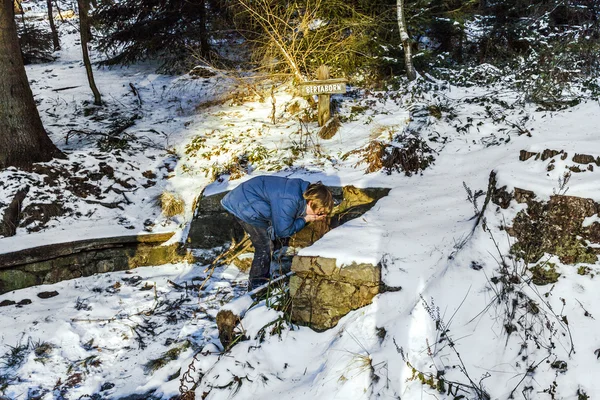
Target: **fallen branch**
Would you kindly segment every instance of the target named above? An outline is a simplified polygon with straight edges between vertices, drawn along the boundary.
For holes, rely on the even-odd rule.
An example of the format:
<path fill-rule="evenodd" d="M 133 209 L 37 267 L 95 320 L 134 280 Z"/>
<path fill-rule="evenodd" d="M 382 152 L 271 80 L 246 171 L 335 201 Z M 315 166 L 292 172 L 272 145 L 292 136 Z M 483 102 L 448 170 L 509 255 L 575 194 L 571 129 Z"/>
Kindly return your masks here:
<path fill-rule="evenodd" d="M 68 86 L 70 87 L 66 87 L 54 89 L 51 91 L 58 92 L 71 89 L 78 88 L 81 86 Z"/>
<path fill-rule="evenodd" d="M 117 202 L 107 203 L 99 201 L 86 199 L 83 199 L 86 203 L 91 204 L 95 204 L 103 206 L 107 208 L 114 209 L 118 208 L 119 209 L 123 211 L 125 210 L 120 205 L 124 203 L 122 202 Z"/>

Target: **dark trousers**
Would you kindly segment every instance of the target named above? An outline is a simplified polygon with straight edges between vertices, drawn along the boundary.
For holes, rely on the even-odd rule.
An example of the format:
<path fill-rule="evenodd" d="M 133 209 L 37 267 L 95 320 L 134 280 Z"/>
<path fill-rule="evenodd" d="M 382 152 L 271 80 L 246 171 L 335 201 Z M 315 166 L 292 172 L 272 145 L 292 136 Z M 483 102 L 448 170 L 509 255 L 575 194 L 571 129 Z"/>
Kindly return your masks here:
<path fill-rule="evenodd" d="M 273 243 L 271 240 L 266 228 L 254 226 L 238 219 L 238 221 L 245 231 L 249 236 L 255 251 L 254 256 L 249 275 L 249 281 L 248 290 L 251 290 L 268 282 L 270 275 L 270 268 L 273 249 Z"/>

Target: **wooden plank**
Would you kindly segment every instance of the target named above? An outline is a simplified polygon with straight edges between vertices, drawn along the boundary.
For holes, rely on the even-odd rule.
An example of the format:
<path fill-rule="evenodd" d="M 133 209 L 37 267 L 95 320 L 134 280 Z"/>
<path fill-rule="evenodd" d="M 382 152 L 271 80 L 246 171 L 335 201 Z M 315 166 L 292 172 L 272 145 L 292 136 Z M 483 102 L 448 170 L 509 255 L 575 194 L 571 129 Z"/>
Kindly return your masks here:
<path fill-rule="evenodd" d="M 347 83 L 347 79 L 345 78 L 330 78 L 332 79 L 321 80 L 317 80 L 302 82 L 298 83 L 298 86 L 302 86 L 318 84 L 335 83 Z"/>
<path fill-rule="evenodd" d="M 329 80 L 321 80 L 306 82 L 299 84 L 300 91 L 302 96 L 318 95 L 331 94 L 342 94 L 346 93 L 346 79 L 331 79 Z"/>

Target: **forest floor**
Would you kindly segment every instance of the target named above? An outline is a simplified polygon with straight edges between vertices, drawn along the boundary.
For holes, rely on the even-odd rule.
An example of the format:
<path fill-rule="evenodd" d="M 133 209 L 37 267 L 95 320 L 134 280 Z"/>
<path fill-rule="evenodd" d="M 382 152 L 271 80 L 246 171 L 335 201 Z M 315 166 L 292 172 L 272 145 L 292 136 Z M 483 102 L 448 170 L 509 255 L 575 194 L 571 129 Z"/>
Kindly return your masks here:
<path fill-rule="evenodd" d="M 564 111 L 545 111 L 521 101 L 520 94 L 500 85 L 463 88 L 434 80 L 389 91 L 374 91 L 352 87 L 346 95 L 334 96 L 341 127 L 332 139 L 322 139 L 306 100 L 293 97 L 285 86 L 277 87 L 272 98 L 268 84 L 262 97 L 237 88 L 236 80 L 219 74 L 206 78 L 156 75 L 154 65 L 94 69 L 106 105 L 93 107 L 73 27 L 61 25 L 63 49 L 52 63 L 26 67 L 42 118 L 54 142 L 68 155 L 67 159 L 46 163 L 29 172 L 10 169 L 0 172 L 0 208 L 7 205 L 20 187 L 31 186 L 24 205 L 25 218 L 15 237 L 0 239 L 0 252 L 12 251 L 25 236 L 33 243 L 40 232 L 66 236 L 70 230 L 102 226 L 134 232 L 177 231 L 176 240 L 184 240 L 192 215 L 192 202 L 204 188 L 207 194 L 229 189 L 251 177 L 265 173 L 342 185 L 392 188 L 391 193 L 363 216 L 332 231 L 301 254 L 334 257 L 342 264 L 357 261 L 382 264 L 384 283 L 403 290 L 379 295 L 371 305 L 346 315 L 334 329 L 321 333 L 287 323 L 284 315 L 260 302 L 241 321 L 248 339 L 223 353 L 213 319 L 221 306 L 245 291 L 245 275 L 231 265 L 218 269 L 200 294 L 193 287 L 206 274 L 204 265 L 183 263 L 104 274 L 20 290 L 0 296 L 1 312 L 0 393 L 10 399 L 169 399 L 179 394 L 180 378 L 192 364 L 197 398 L 219 399 L 286 398 L 359 399 L 363 398 L 442 399 L 466 398 L 595 399 L 600 393 L 600 383 L 595 379 L 600 343 L 596 290 L 599 263 L 568 265 L 548 254 L 543 258 L 562 275 L 553 285 L 539 286 L 526 279 L 511 281 L 504 262 L 527 278 L 529 266 L 507 255 L 514 241 L 504 229 L 525 206 L 514 202 L 505 210 L 490 204 L 485 210 L 487 231 L 475 226 L 474 216 L 481 212 L 491 170 L 497 172 L 498 186 L 530 188 L 542 201 L 557 193 L 600 200 L 596 170 L 573 174 L 566 186 L 564 175 L 572 164 L 553 156 L 554 169 L 537 160 L 519 161 L 520 151 L 541 152 L 546 149 L 600 156 L 597 130 L 600 104 L 590 101 Z M 426 170 L 414 174 L 367 172 L 375 160 L 372 144 L 402 148 L 412 138 L 420 138 L 435 159 Z M 155 199 L 167 190 L 185 201 L 184 214 L 166 218 Z M 45 205 L 58 207 L 53 214 L 35 212 Z"/>

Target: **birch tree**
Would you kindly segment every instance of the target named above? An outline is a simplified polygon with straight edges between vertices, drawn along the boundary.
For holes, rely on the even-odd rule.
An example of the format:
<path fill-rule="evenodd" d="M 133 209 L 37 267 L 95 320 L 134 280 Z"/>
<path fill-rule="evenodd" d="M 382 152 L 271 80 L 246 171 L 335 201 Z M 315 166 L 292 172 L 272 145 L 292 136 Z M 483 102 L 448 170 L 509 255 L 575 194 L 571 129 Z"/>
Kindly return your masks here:
<path fill-rule="evenodd" d="M 412 81 L 416 79 L 417 75 L 412 60 L 412 53 L 409 34 L 408 36 L 405 14 L 404 0 L 397 0 L 397 19 L 400 35 L 401 41 L 403 46 L 405 62 L 406 71 L 408 79 Z"/>

